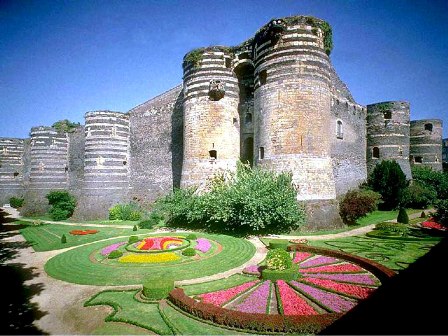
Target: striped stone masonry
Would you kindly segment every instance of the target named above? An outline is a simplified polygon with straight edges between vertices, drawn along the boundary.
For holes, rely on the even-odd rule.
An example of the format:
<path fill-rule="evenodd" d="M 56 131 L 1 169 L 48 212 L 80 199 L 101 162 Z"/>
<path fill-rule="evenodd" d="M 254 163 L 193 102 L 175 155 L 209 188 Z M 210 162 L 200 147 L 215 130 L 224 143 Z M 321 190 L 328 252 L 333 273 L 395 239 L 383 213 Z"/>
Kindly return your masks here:
<path fill-rule="evenodd" d="M 428 166 L 435 170 L 440 171 L 442 170 L 442 120 L 438 119 L 427 119 L 423 120 L 410 121 L 410 161 L 412 165 L 417 165 Z"/>
<path fill-rule="evenodd" d="M 9 198 L 14 196 L 19 197 L 23 196 L 24 189 L 23 180 L 23 162 L 22 158 L 24 153 L 24 144 L 25 140 L 21 139 L 7 138 L 0 138 L 0 206 L 9 203 Z"/>

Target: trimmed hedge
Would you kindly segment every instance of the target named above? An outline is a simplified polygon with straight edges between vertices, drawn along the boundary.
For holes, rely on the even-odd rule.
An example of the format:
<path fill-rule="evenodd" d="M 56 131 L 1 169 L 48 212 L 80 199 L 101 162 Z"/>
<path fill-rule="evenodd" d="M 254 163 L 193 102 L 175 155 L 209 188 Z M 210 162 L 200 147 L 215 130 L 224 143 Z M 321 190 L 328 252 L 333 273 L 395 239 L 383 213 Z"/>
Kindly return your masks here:
<path fill-rule="evenodd" d="M 375 229 L 378 230 L 386 232 L 391 232 L 403 235 L 405 235 L 409 233 L 410 227 L 404 224 L 388 222 L 383 222 L 375 225 Z"/>
<path fill-rule="evenodd" d="M 109 259 L 116 259 L 122 256 L 123 256 L 123 252 L 122 252 L 119 250 L 115 250 L 111 252 L 108 256 Z"/>
<path fill-rule="evenodd" d="M 187 256 L 195 256 L 196 254 L 196 250 L 193 248 L 187 248 L 182 251 L 182 255 Z"/>
<path fill-rule="evenodd" d="M 267 269 L 279 271 L 285 270 L 291 268 L 293 263 L 290 254 L 286 250 L 280 249 L 272 249 L 274 250 L 269 250 L 266 256 L 266 265 Z"/>
<path fill-rule="evenodd" d="M 143 289 L 142 293 L 145 298 L 152 300 L 160 300 L 165 299 L 168 295 L 174 288 L 174 279 L 170 278 L 160 278 L 148 277 L 143 284 Z"/>
<path fill-rule="evenodd" d="M 139 240 L 138 236 L 130 236 L 128 240 L 128 244 L 132 244 L 138 242 L 140 239 Z"/>
<path fill-rule="evenodd" d="M 289 244 L 290 243 L 286 240 L 278 240 L 276 241 L 270 241 L 269 244 L 269 248 L 270 250 L 275 249 L 281 249 L 286 251 Z"/>
<path fill-rule="evenodd" d="M 293 264 L 290 268 L 283 270 L 278 270 L 262 269 L 261 272 L 261 277 L 262 279 L 274 281 L 279 280 L 283 280 L 288 281 L 295 280 L 298 278 L 299 274 L 298 272 L 299 268 L 298 264 Z"/>
<path fill-rule="evenodd" d="M 186 237 L 187 240 L 195 240 L 197 239 L 197 235 L 195 234 L 188 234 Z"/>
<path fill-rule="evenodd" d="M 408 224 L 409 222 L 409 218 L 407 213 L 405 209 L 406 208 L 400 207 L 397 219 L 398 224 L 399 223 Z"/>

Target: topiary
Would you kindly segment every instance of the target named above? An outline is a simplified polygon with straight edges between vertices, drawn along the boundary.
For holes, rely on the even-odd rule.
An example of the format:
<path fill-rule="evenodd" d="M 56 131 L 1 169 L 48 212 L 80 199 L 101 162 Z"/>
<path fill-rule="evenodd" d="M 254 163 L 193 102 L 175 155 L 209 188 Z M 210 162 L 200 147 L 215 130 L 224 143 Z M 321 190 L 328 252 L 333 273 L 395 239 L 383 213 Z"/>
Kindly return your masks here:
<path fill-rule="evenodd" d="M 137 231 L 138 230 L 137 225 L 134 225 L 133 227 L 133 231 Z"/>
<path fill-rule="evenodd" d="M 421 218 L 426 218 L 426 214 L 425 211 L 422 211 L 420 217 Z"/>
<path fill-rule="evenodd" d="M 140 239 L 136 236 L 130 236 L 128 240 L 128 243 L 131 244 L 138 242 Z"/>
<path fill-rule="evenodd" d="M 399 223 L 408 224 L 409 222 L 409 218 L 407 213 L 405 209 L 406 208 L 401 207 L 398 214 L 397 221 Z"/>
<path fill-rule="evenodd" d="M 384 232 L 395 233 L 404 236 L 408 234 L 410 230 L 409 226 L 403 224 L 397 223 L 387 222 L 383 222 L 375 225 L 375 229 Z"/>
<path fill-rule="evenodd" d="M 182 255 L 187 256 L 195 256 L 196 254 L 196 250 L 193 248 L 187 248 L 183 250 L 182 251 Z"/>
<path fill-rule="evenodd" d="M 67 240 L 65 235 L 64 233 L 61 237 L 61 243 L 64 244 L 68 241 Z"/>
<path fill-rule="evenodd" d="M 286 240 L 277 239 L 269 242 L 269 249 L 281 249 L 286 251 L 290 241 Z"/>
<path fill-rule="evenodd" d="M 197 238 L 196 234 L 188 234 L 186 237 L 187 240 L 196 240 Z"/>
<path fill-rule="evenodd" d="M 143 285 L 143 289 L 142 293 L 144 297 L 154 300 L 161 300 L 167 297 L 170 291 L 174 289 L 174 279 L 168 275 L 160 275 L 156 276 L 151 276 L 145 279 Z"/>
<path fill-rule="evenodd" d="M 110 253 L 109 252 L 108 258 L 111 259 L 116 259 L 122 256 L 123 256 L 123 252 L 119 250 L 115 250 Z"/>
<path fill-rule="evenodd" d="M 269 251 L 268 252 L 266 258 L 266 263 L 267 269 L 271 270 L 275 270 L 279 271 L 291 268 L 292 266 L 292 259 L 289 253 L 289 252 L 286 251 L 282 249 L 274 249 Z"/>

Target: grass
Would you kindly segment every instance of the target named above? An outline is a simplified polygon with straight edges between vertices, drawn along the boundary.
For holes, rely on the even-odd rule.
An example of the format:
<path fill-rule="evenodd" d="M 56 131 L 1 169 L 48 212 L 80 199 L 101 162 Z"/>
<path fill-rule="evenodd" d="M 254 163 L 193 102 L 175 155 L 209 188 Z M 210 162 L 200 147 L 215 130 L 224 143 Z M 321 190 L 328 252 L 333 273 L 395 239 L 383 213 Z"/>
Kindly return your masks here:
<path fill-rule="evenodd" d="M 20 232 L 35 251 L 40 252 L 61 249 L 93 242 L 103 239 L 120 236 L 126 236 L 134 234 L 140 234 L 149 230 L 132 231 L 132 228 L 121 229 L 117 228 L 99 228 L 97 234 L 79 235 L 71 235 L 69 232 L 73 230 L 81 230 L 92 229 L 91 227 L 77 226 L 69 226 L 61 224 L 44 224 L 40 225 L 30 225 L 20 230 Z M 63 244 L 61 241 L 61 236 L 65 234 L 67 242 Z"/>
<path fill-rule="evenodd" d="M 95 335 L 148 335 L 148 330 L 146 329 L 129 324 L 121 322 L 108 322 L 100 327 L 94 330 L 92 334 Z"/>
<path fill-rule="evenodd" d="M 125 220 L 93 220 L 81 221 L 70 218 L 68 219 L 59 221 L 57 222 L 64 223 L 89 224 L 104 225 L 127 225 L 133 227 L 131 226 L 137 225 L 140 221 L 141 220 L 135 221 Z M 36 220 L 41 220 L 42 222 L 49 221 L 55 221 L 48 215 L 35 215 L 37 216 L 32 216 L 22 217 L 22 219 L 35 221 Z"/>
<path fill-rule="evenodd" d="M 194 260 L 180 264 L 164 263 L 147 264 L 101 263 L 95 260 L 95 253 L 101 249 L 111 244 L 128 240 L 121 238 L 113 239 L 75 248 L 60 254 L 50 259 L 45 266 L 45 271 L 52 277 L 65 281 L 79 284 L 102 285 L 124 285 L 141 284 L 147 274 L 162 274 L 166 272 L 171 273 L 176 280 L 183 280 L 197 278 L 216 274 L 240 266 L 255 254 L 255 246 L 248 241 L 224 235 L 210 235 L 201 233 L 196 236 L 212 239 L 222 245 L 222 251 L 209 257 L 196 261 Z"/>

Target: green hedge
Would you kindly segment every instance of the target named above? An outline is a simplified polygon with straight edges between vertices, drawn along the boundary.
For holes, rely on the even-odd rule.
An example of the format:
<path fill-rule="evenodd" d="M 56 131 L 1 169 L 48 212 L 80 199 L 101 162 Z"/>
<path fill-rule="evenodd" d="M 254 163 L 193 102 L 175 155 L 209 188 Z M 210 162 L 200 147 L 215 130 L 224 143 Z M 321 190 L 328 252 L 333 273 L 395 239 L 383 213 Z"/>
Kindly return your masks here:
<path fill-rule="evenodd" d="M 279 240 L 277 241 L 270 241 L 269 244 L 269 248 L 270 250 L 275 249 L 281 249 L 286 251 L 288 247 L 289 243 L 287 240 Z"/>
<path fill-rule="evenodd" d="M 169 292 L 174 289 L 174 279 L 170 278 L 160 278 L 148 277 L 143 284 L 143 289 L 142 293 L 145 298 L 153 300 L 160 300 L 168 297 Z"/>
<path fill-rule="evenodd" d="M 291 281 L 292 280 L 297 280 L 299 273 L 298 274 L 299 267 L 297 264 L 293 264 L 291 268 L 279 271 L 277 270 L 262 269 L 261 274 L 262 279 L 274 281 L 279 280 Z"/>

